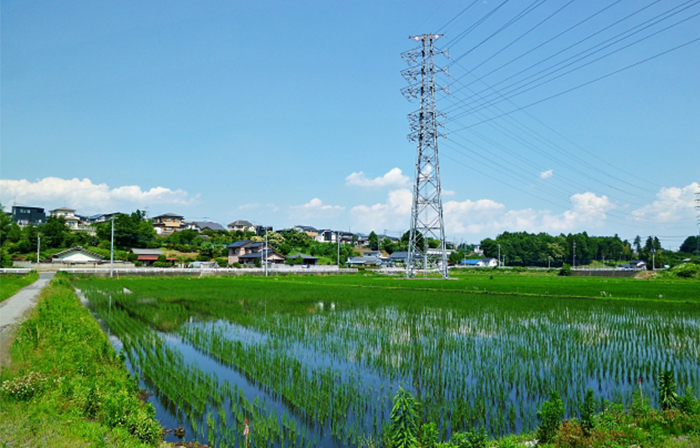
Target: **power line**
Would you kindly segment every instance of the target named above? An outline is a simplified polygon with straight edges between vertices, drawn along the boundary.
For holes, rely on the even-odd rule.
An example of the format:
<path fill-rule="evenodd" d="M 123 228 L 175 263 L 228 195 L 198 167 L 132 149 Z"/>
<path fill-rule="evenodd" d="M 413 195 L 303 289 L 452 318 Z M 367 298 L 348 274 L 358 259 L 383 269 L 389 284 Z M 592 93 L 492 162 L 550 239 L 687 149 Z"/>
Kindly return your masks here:
<path fill-rule="evenodd" d="M 652 26 L 682 11 L 677 11 L 671 15 L 649 25 L 629 35 L 619 39 L 594 51 L 593 52 L 541 76 L 523 85 L 516 87 L 509 91 L 503 93 L 503 91 L 525 81 L 532 77 L 549 70 L 602 44 L 599 44 L 549 67 L 509 85 L 486 96 L 483 103 L 478 104 L 469 110 L 461 113 L 460 116 L 466 115 L 476 110 L 480 110 L 494 104 L 500 103 L 506 99 L 515 97 L 581 69 L 598 61 L 613 55 L 621 51 L 663 32 L 673 28 L 699 15 L 699 12 L 633 42 L 599 57 L 595 59 L 526 89 L 525 87 L 549 76 L 599 52 Z M 491 99 L 487 98 L 498 94 L 503 98 L 499 100 Z M 700 1 L 688 7 L 695 6 Z M 478 93 L 484 93 L 485 89 Z"/>
<path fill-rule="evenodd" d="M 589 81 L 555 94 L 504 113 L 459 129 L 452 132 L 459 132 L 465 129 L 475 127 L 490 121 L 496 120 L 514 113 L 523 110 L 550 100 L 579 89 L 627 70 L 687 46 L 692 44 L 700 40 L 700 37 L 698 37 L 652 56 L 614 71 Z"/>

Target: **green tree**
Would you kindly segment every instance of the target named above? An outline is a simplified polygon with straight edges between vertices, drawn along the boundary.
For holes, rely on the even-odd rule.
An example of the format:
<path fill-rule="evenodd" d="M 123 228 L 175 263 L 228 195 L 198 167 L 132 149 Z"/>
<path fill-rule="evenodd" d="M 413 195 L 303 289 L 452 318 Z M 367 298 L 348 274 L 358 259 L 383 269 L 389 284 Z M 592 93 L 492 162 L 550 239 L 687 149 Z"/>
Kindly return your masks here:
<path fill-rule="evenodd" d="M 635 251 L 639 254 L 641 253 L 641 238 L 638 234 L 634 239 L 633 243 Z"/>
<path fill-rule="evenodd" d="M 145 212 L 138 210 L 129 215 L 121 213 L 117 214 L 113 217 L 114 223 L 114 239 L 115 247 L 122 250 L 129 250 L 132 248 L 140 248 L 147 247 L 148 243 L 155 241 L 156 233 L 150 221 L 146 219 Z M 109 244 L 111 238 L 112 222 L 110 221 L 96 224 L 96 234 L 99 239 Z"/>
<path fill-rule="evenodd" d="M 368 243 L 371 250 L 378 250 L 379 248 L 379 239 L 377 234 L 373 231 L 371 231 L 368 237 Z"/>
<path fill-rule="evenodd" d="M 382 249 L 389 254 L 391 254 L 396 251 L 397 247 L 397 245 L 388 237 L 386 237 L 382 240 L 381 245 Z"/>
<path fill-rule="evenodd" d="M 41 243 L 43 248 L 63 248 L 67 246 L 71 239 L 71 232 L 67 227 L 64 217 L 57 217 L 49 216 L 44 224 L 41 228 L 40 232 L 42 236 L 42 240 Z"/>
<path fill-rule="evenodd" d="M 673 371 L 669 370 L 665 370 L 660 373 L 658 384 L 659 400 L 662 410 L 668 410 L 672 409 L 676 406 L 678 399 L 678 395 L 676 391 L 676 384 Z"/>
<path fill-rule="evenodd" d="M 696 236 L 690 236 L 684 240 L 679 249 L 681 252 L 690 253 L 696 253 L 700 247 L 700 237 Z"/>

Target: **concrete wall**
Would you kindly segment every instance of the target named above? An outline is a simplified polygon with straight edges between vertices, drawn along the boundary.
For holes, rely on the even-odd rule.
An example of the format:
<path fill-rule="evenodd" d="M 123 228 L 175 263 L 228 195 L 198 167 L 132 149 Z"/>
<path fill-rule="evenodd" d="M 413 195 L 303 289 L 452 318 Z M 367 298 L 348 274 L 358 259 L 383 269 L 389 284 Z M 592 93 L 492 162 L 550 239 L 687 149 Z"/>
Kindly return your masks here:
<path fill-rule="evenodd" d="M 13 267 L 23 268 L 27 268 L 41 272 L 54 272 L 60 270 L 77 268 L 86 269 L 105 269 L 109 270 L 109 262 L 103 264 L 85 263 L 78 264 L 56 263 L 41 263 L 23 262 L 15 261 L 13 263 Z M 136 268 L 133 263 L 114 263 L 115 269 L 130 268 Z"/>

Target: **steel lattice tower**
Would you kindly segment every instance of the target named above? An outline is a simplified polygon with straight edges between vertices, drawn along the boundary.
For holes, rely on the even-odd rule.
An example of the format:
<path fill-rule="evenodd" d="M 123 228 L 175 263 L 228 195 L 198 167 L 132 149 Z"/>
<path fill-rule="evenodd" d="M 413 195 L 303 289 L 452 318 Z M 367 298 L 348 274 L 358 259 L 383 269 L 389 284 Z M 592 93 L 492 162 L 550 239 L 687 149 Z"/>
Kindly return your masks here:
<path fill-rule="evenodd" d="M 411 84 L 400 91 L 410 102 L 417 98 L 421 101 L 419 110 L 408 115 L 410 130 L 408 141 L 417 142 L 417 156 L 415 170 L 409 243 L 406 264 L 406 277 L 413 276 L 421 264 L 424 270 L 435 267 L 444 277 L 448 277 L 448 272 L 440 178 L 437 139 L 444 136 L 437 131 L 439 125 L 435 99 L 436 90 L 447 90 L 435 85 L 435 71 L 447 72 L 443 69 L 435 69 L 434 58 L 436 54 L 448 57 L 445 51 L 436 50 L 433 43 L 442 36 L 434 33 L 408 37 L 420 43 L 418 48 L 405 52 L 401 56 L 411 66 L 400 73 Z M 439 240 L 439 249 L 428 252 L 428 241 L 431 237 Z"/>

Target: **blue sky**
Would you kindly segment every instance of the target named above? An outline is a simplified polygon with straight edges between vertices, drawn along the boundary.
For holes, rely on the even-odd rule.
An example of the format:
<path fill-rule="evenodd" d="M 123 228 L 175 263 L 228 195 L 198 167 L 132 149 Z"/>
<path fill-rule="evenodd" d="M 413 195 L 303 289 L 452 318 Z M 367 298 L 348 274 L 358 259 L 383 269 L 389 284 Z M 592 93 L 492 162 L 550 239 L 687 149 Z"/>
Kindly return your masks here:
<path fill-rule="evenodd" d="M 686 236 L 698 233 L 694 196 L 700 188 L 700 113 L 700 42 L 695 42 L 630 68 L 624 68 L 700 38 L 700 6 L 688 1 L 500 1 L 380 2 L 358 1 L 306 2 L 37 2 L 5 0 L 1 3 L 2 46 L 0 200 L 4 205 L 73 206 L 81 214 L 146 209 L 150 215 L 174 211 L 192 220 L 207 218 L 225 224 L 240 218 L 279 228 L 300 224 L 360 231 L 401 232 L 408 228 L 415 146 L 407 140 L 407 114 L 418 108 L 399 93 L 406 83 L 399 73 L 406 66 L 399 54 L 414 47 L 408 36 L 432 31 L 444 33 L 437 45 L 448 48 L 451 59 L 437 58 L 438 65 L 449 68 L 451 77 L 437 76 L 452 94 L 438 96 L 438 108 L 447 112 L 444 138 L 439 142 L 447 237 L 474 243 L 504 231 L 587 232 L 598 235 L 659 235 L 666 247 L 677 247 Z M 549 100 L 538 102 L 621 69 L 626 70 Z"/>

